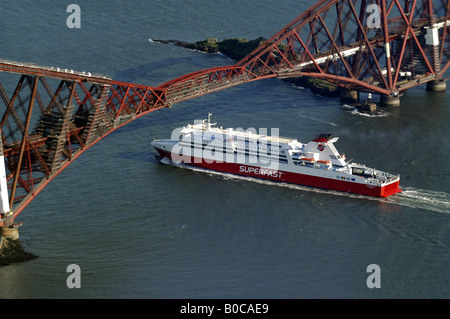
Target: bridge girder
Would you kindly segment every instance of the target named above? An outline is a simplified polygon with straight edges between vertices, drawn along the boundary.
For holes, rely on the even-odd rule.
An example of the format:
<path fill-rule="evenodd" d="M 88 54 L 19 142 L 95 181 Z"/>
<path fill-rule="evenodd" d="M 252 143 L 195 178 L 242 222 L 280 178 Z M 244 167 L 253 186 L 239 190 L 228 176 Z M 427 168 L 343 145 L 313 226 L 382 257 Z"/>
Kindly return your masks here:
<path fill-rule="evenodd" d="M 349 88 L 384 94 L 393 94 L 425 82 L 442 78 L 449 66 L 450 46 L 450 9 L 449 2 L 445 0 L 395 0 L 387 1 L 323 0 L 318 2 L 269 39 L 265 43 L 236 64 L 259 76 L 274 74 L 278 77 L 286 78 L 300 76 L 307 76 L 323 78 Z"/>

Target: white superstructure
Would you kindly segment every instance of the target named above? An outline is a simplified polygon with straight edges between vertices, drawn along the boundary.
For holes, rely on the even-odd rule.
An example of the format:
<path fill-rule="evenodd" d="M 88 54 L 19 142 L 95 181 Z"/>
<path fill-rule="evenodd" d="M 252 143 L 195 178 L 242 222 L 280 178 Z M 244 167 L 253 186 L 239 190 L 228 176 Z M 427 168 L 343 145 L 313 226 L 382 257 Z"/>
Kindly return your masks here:
<path fill-rule="evenodd" d="M 338 138 L 328 134 L 321 134 L 308 143 L 301 143 L 297 139 L 281 137 L 273 134 L 269 136 L 253 130 L 246 131 L 237 129 L 217 127 L 215 123 L 211 123 L 209 115 L 208 119 L 176 130 L 171 139 L 156 140 L 151 143 L 162 156 L 168 157 L 174 161 L 226 172 L 306 185 L 310 186 L 336 189 L 354 192 L 360 192 L 352 190 L 363 187 L 374 188 L 382 188 L 395 182 L 398 190 L 399 176 L 373 169 L 361 164 L 347 162 L 345 155 L 338 152 L 334 145 Z M 341 187 L 342 181 L 351 186 Z"/>

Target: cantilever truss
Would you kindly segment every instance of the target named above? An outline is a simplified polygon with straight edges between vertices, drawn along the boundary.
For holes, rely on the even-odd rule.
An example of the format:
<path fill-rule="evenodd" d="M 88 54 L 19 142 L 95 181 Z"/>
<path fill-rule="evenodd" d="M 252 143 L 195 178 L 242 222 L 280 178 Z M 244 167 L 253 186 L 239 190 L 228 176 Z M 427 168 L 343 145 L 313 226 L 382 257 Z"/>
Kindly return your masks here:
<path fill-rule="evenodd" d="M 82 77 L 74 80 L 63 72 L 44 77 L 42 73 L 47 68 L 34 66 L 34 70 L 29 70 L 20 76 L 12 95 L 8 95 L 0 83 L 0 96 L 5 107 L 0 123 L 1 133 L 0 155 L 5 156 L 6 177 L 10 194 L 10 207 L 14 207 L 14 217 L 18 215 L 21 211 L 47 184 L 54 177 L 83 152 L 102 138 L 117 128 L 138 117 L 165 106 L 165 91 L 151 87 L 119 82 L 104 78 L 100 80 L 92 77 Z"/>
<path fill-rule="evenodd" d="M 6 82 L 0 79 L 1 140 L 0 147 L 0 156 L 4 156 L 10 203 L 14 219 L 38 193 L 59 173 L 88 148 L 119 127 L 141 116 L 166 106 L 251 81 L 275 77 L 284 78 L 304 76 L 323 78 L 343 86 L 382 94 L 391 95 L 428 81 L 442 79 L 450 64 L 450 6 L 448 0 L 320 0 L 243 59 L 234 65 L 208 69 L 185 75 L 157 87 L 152 87 L 120 82 L 98 75 L 65 69 L 38 66 L 31 64 L 0 60 L 0 72 L 12 73 L 20 77 L 14 81 L 8 81 L 10 96 L 5 91 Z M 0 226 L 5 224 L 0 217 Z"/>
<path fill-rule="evenodd" d="M 243 59 L 231 66 L 208 69 L 181 76 L 161 86 L 167 90 L 167 103 L 175 103 L 247 82 L 274 77 L 283 78 L 292 78 L 305 76 L 325 79 L 347 88 L 388 95 L 395 95 L 414 86 L 430 81 L 442 79 L 443 75 L 449 68 L 450 46 L 450 6 L 448 0 L 320 0 Z"/>
<path fill-rule="evenodd" d="M 421 83 L 441 78 L 449 66 L 450 46 L 450 6 L 448 0 L 386 0 L 339 1 L 321 0 L 268 40 L 264 46 L 260 47 L 236 64 L 243 67 L 250 73 L 257 77 L 274 73 L 279 77 L 309 76 L 326 79 L 348 88 L 352 88 L 384 94 L 394 94 Z"/>

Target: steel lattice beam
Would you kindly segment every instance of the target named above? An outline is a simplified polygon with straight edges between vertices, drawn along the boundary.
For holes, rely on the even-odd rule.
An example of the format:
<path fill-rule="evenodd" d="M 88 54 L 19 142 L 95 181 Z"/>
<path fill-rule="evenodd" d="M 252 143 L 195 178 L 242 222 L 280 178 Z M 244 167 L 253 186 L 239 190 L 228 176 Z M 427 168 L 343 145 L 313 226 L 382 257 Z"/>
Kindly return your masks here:
<path fill-rule="evenodd" d="M 450 22 L 448 1 L 444 0 L 403 1 L 399 0 L 385 1 L 337 1 L 324 0 L 317 3 L 251 53 L 235 65 L 245 67 L 247 71 L 259 76 L 266 76 L 273 73 L 278 77 L 310 76 L 323 78 L 349 88 L 354 88 L 384 94 L 398 93 L 411 87 L 435 79 L 440 79 L 448 68 L 449 52 L 449 34 Z M 380 27 L 370 27 L 371 12 L 366 10 L 369 5 L 376 5 L 379 10 Z M 437 33 L 434 39 L 430 38 L 433 32 Z"/>
<path fill-rule="evenodd" d="M 1 155 L 5 156 L 6 176 L 10 193 L 10 207 L 13 207 L 14 219 L 38 193 L 57 175 L 86 150 L 114 130 L 138 117 L 165 106 L 165 90 L 151 87 L 109 80 L 107 83 L 87 82 L 85 78 L 80 78 L 75 81 L 61 73 L 59 80 L 55 75 L 48 80 L 40 76 L 42 71 L 38 70 L 37 75 L 32 75 L 33 70 L 29 70 L 21 76 L 10 99 L 0 83 L 0 95 L 4 103 L 4 113 L 0 123 L 2 142 Z M 49 83 L 51 79 L 56 86 L 52 89 Z M 23 72 L 23 67 L 20 67 L 19 72 Z M 34 65 L 34 69 L 40 68 Z"/>

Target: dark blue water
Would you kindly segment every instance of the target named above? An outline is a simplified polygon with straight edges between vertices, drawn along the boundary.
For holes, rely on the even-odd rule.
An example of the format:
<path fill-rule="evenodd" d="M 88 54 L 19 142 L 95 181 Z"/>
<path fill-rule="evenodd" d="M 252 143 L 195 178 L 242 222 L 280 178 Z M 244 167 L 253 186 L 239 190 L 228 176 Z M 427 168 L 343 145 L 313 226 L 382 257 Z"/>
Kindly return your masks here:
<path fill-rule="evenodd" d="M 372 117 L 343 110 L 338 99 L 324 98 L 275 78 L 247 84 L 185 102 L 138 119 L 107 137 L 85 153 L 49 184 L 17 219 L 25 223 L 20 229 L 21 241 L 27 250 L 39 256 L 36 260 L 0 268 L 0 297 L 6 298 L 449 298 L 449 244 L 450 180 L 446 161 L 449 156 L 450 93 L 429 93 L 422 87 L 411 90 L 401 99 L 401 108 L 386 110 L 386 116 Z M 209 55 L 150 42 L 149 38 L 197 41 L 213 36 L 220 39 L 269 37 L 311 5 L 313 1 L 214 1 L 77 1 L 81 8 L 81 29 L 67 29 L 66 22 L 68 1 L 2 1 L 0 5 L 0 57 L 104 74 L 120 81 L 157 85 L 189 72 L 233 62 L 220 55 Z M 307 142 L 318 133 L 331 132 L 340 137 L 336 148 L 357 162 L 401 175 L 402 193 L 384 200 L 291 186 L 286 186 L 188 170 L 161 164 L 150 144 L 154 137 L 165 138 L 177 127 L 206 117 L 212 111 L 214 121 L 225 127 L 279 128 L 280 134 Z M 81 289 L 69 289 L 66 284 L 68 264 L 78 264 L 81 270 Z M 381 271 L 381 288 L 369 289 L 366 284 L 369 264 L 378 264 Z"/>

